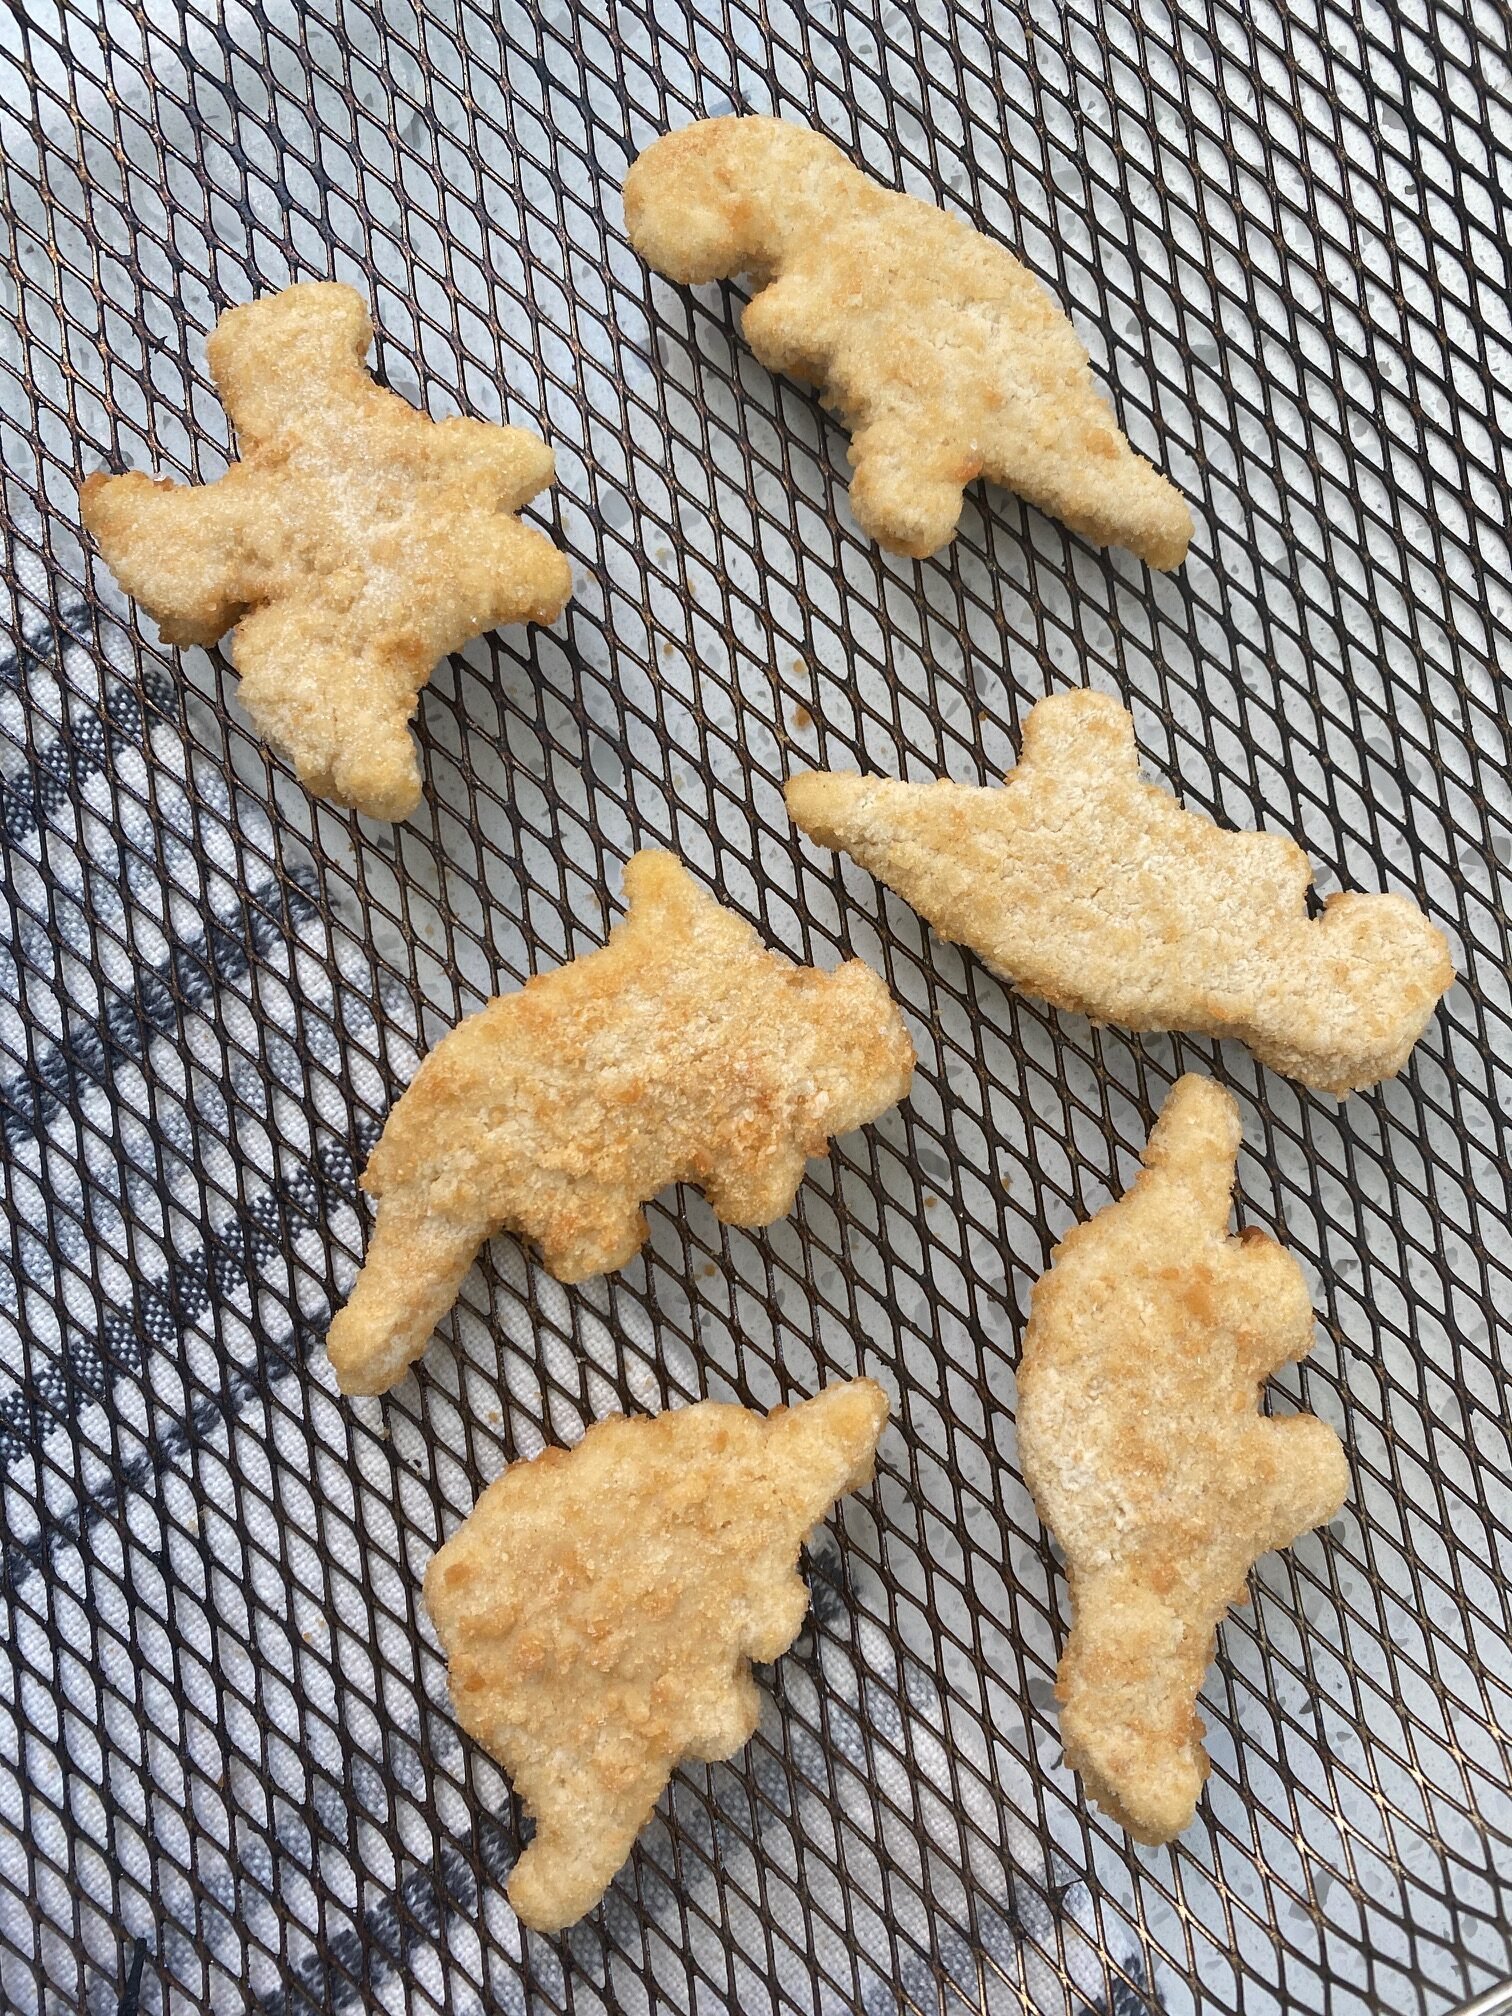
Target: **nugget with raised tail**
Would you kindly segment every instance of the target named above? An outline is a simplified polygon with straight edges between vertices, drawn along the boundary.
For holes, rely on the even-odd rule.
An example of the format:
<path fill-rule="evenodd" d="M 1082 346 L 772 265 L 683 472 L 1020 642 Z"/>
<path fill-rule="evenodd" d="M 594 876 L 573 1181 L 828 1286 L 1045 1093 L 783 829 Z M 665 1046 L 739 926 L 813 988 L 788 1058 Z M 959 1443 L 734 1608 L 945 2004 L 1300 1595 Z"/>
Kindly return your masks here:
<path fill-rule="evenodd" d="M 804 1623 L 809 1595 L 796 1569 L 800 1545 L 842 1496 L 869 1483 L 888 1410 L 885 1394 L 870 1379 L 855 1379 L 764 1417 L 738 1406 L 707 1402 L 648 1417 L 601 1420 L 570 1453 L 555 1448 L 505 1470 L 433 1560 L 425 1578 L 425 1602 L 449 1661 L 451 1693 L 461 1725 L 504 1766 L 536 1830 L 508 1881 L 508 1898 L 524 1924 L 546 1932 L 561 1929 L 592 1909 L 624 1861 L 681 1759 L 722 1760 L 738 1751 L 756 1729 L 760 1702 L 749 1664 L 777 1659 Z"/>
<path fill-rule="evenodd" d="M 641 852 L 624 871 L 628 913 L 605 946 L 492 1001 L 441 1040 L 392 1112 L 362 1180 L 380 1206 L 366 1262 L 327 1339 L 343 1392 L 379 1393 L 399 1380 L 450 1306 L 481 1243 L 504 1226 L 537 1243 L 548 1271 L 568 1283 L 625 1266 L 647 1236 L 642 1204 L 673 1183 L 697 1184 L 726 1224 L 765 1226 L 789 1211 L 809 1157 L 825 1153 L 830 1138 L 877 1118 L 908 1092 L 915 1055 L 901 1017 L 881 978 L 858 959 L 827 975 L 766 949 L 748 924 L 722 907 L 668 853 Z"/>
<path fill-rule="evenodd" d="M 1145 1150 L 1143 1171 L 1127 1194 L 1069 1233 L 1033 1293 L 1018 1378 L 1018 1443 L 1023 1472 L 1041 1515 L 1066 1554 L 1073 1619 L 1057 1681 L 1064 1752 L 1092 1798 L 1141 1842 L 1164 1843 L 1188 1826 L 1209 1768 L 1196 1703 L 1227 1606 L 1242 1601 L 1253 1561 L 1335 1516 L 1348 1490 L 1347 1460 L 1335 1431 L 1311 1415 L 1266 1418 L 1257 1405 L 1266 1379 L 1311 1349 L 1314 1318 L 1301 1268 L 1275 1241 L 1253 1228 L 1234 1238 L 1228 1231 L 1240 1127 L 1236 1101 L 1209 1079 L 1187 1075 L 1172 1089 Z"/>
<path fill-rule="evenodd" d="M 495 625 L 554 621 L 571 592 L 569 563 L 548 538 L 513 515 L 553 479 L 552 451 L 530 431 L 456 417 L 438 423 L 374 382 L 363 362 L 374 334 L 363 299 L 346 285 L 313 281 L 226 311 L 207 343 L 209 369 L 237 434 L 241 459 L 210 484 L 189 487 L 136 474 L 89 476 L 81 490 L 82 519 L 122 586 L 158 622 L 165 643 L 210 645 L 231 627 L 239 698 L 261 734 L 288 755 L 309 791 L 379 819 L 404 819 L 420 802 L 420 773 L 408 725 L 437 661 Z"/>
<path fill-rule="evenodd" d="M 1173 484 L 1132 449 L 1092 377 L 1086 346 L 1042 284 L 1003 246 L 931 203 L 887 189 L 857 168 L 824 136 L 782 119 L 749 116 L 713 118 L 665 135 L 641 154 L 625 179 L 624 211 L 631 242 L 654 269 L 682 284 L 751 274 L 757 289 L 743 317 L 743 332 L 764 365 L 816 383 L 851 433 L 852 509 L 860 526 L 889 550 L 923 558 L 946 545 L 955 534 L 966 484 L 981 475 L 1006 487 L 1097 544 L 1127 547 L 1158 569 L 1183 561 L 1193 527 L 1188 505 Z"/>
<path fill-rule="evenodd" d="M 1337 1097 L 1400 1071 L 1455 975 L 1444 934 L 1403 894 L 1335 893 L 1315 918 L 1307 908 L 1312 869 L 1300 846 L 1280 835 L 1223 830 L 1140 776 L 1132 719 L 1111 697 L 1085 691 L 1048 696 L 1025 721 L 1021 759 L 1002 787 L 906 782 L 836 773 L 799 774 L 785 787 L 790 816 L 817 843 L 843 850 L 919 911 L 943 939 L 971 947 L 1004 981 L 1061 1009 L 1141 1030 L 1178 1030 L 1240 1040 L 1270 1068 Z"/>

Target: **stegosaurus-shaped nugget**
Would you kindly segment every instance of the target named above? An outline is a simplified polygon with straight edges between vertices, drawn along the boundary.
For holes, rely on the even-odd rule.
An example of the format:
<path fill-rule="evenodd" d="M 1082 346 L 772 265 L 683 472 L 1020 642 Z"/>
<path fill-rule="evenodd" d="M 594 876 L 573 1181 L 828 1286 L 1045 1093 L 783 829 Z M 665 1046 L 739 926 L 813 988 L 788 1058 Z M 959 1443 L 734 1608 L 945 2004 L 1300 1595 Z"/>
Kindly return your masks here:
<path fill-rule="evenodd" d="M 378 819 L 403 819 L 420 801 L 420 775 L 407 725 L 437 660 L 497 624 L 554 621 L 571 591 L 569 563 L 550 541 L 512 516 L 553 478 L 552 452 L 531 432 L 458 417 L 437 423 L 373 381 L 363 363 L 373 334 L 363 299 L 346 285 L 308 282 L 226 312 L 208 342 L 209 369 L 237 432 L 241 459 L 208 486 L 183 486 L 141 475 L 91 475 L 81 490 L 83 520 L 121 584 L 156 620 L 167 643 L 209 645 L 234 625 L 239 696 L 260 733 L 287 752 L 307 789 Z"/>
<path fill-rule="evenodd" d="M 824 1153 L 828 1139 L 876 1118 L 907 1093 L 915 1055 L 901 1018 L 881 979 L 859 959 L 830 974 L 794 966 L 697 885 L 672 855 L 643 852 L 624 871 L 628 913 L 604 947 L 495 1000 L 443 1038 L 392 1112 L 362 1180 L 381 1205 L 365 1266 L 329 1333 L 329 1353 L 344 1392 L 381 1392 L 401 1378 L 451 1304 L 481 1242 L 505 1225 L 539 1243 L 546 1268 L 567 1283 L 626 1265 L 647 1236 L 641 1205 L 671 1183 L 696 1183 L 726 1223 L 765 1226 L 790 1209 L 808 1157 Z"/>
<path fill-rule="evenodd" d="M 547 1932 L 571 1924 L 592 1908 L 624 1861 L 681 1759 L 724 1760 L 750 1739 L 760 1705 L 748 1662 L 775 1660 L 794 1641 L 809 1603 L 796 1567 L 801 1542 L 841 1496 L 870 1482 L 888 1401 L 872 1380 L 856 1379 L 765 1417 L 737 1406 L 707 1402 L 645 1418 L 612 1418 L 596 1424 L 570 1454 L 554 1449 L 507 1468 L 429 1565 L 424 1599 L 448 1658 L 452 1696 L 461 1723 L 507 1770 L 537 1828 L 508 1882 L 509 1899 L 524 1923 Z"/>
<path fill-rule="evenodd" d="M 1444 935 L 1407 899 L 1399 894 L 1334 894 L 1319 917 L 1308 916 L 1309 862 L 1296 843 L 1274 834 L 1225 831 L 1140 777 L 1132 719 L 1111 697 L 1083 691 L 1044 698 L 1025 721 L 1021 760 L 1000 789 L 939 782 L 920 785 L 829 772 L 797 776 L 786 787 L 790 815 L 811 838 L 846 852 L 919 911 L 945 940 L 970 946 L 1008 983 L 1068 1011 L 1142 1030 L 1178 1030 L 1239 1039 L 1271 1068 L 1338 1097 L 1399 1072 L 1454 975 Z"/>
<path fill-rule="evenodd" d="M 852 434 L 852 508 L 861 527 L 890 550 L 923 557 L 954 537 L 966 483 L 985 474 L 1098 544 L 1128 547 L 1158 569 L 1180 565 L 1191 535 L 1191 513 L 1176 487 L 1132 450 L 1093 381 L 1086 348 L 1041 283 L 1005 248 L 930 203 L 881 187 L 818 133 L 772 117 L 713 118 L 664 136 L 637 158 L 624 185 L 624 210 L 631 243 L 656 270 L 682 284 L 752 274 L 759 288 L 743 317 L 743 331 L 763 364 L 820 385 Z"/>
<path fill-rule="evenodd" d="M 1034 1291 L 1018 1379 L 1018 1442 L 1024 1477 L 1067 1558 L 1074 1622 L 1057 1679 L 1065 1755 L 1097 1802 L 1142 1842 L 1166 1842 L 1188 1825 L 1208 1769 L 1196 1703 L 1226 1607 L 1243 1599 L 1253 1561 L 1335 1516 L 1348 1490 L 1348 1467 L 1335 1431 L 1310 1415 L 1271 1419 L 1257 1412 L 1264 1380 L 1310 1350 L 1314 1318 L 1299 1265 L 1262 1232 L 1227 1235 L 1240 1129 L 1236 1102 L 1210 1080 L 1188 1075 L 1171 1092 L 1144 1154 L 1145 1169 L 1128 1193 L 1069 1234 Z"/>

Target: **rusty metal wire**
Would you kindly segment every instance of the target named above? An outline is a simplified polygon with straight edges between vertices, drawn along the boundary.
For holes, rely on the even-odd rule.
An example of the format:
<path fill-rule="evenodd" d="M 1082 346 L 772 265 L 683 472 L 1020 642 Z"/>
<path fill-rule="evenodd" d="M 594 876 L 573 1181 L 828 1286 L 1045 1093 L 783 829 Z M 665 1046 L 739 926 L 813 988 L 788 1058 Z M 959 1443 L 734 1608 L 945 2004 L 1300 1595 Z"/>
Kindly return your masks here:
<path fill-rule="evenodd" d="M 545 0 L 27 0 L 0 19 L 0 626 L 1 1436 L 5 1629 L 0 1641 L 0 2004 L 13 2010 L 532 2011 L 1442 2011 L 1512 1972 L 1512 1456 L 1508 1443 L 1509 756 L 1501 674 L 1508 645 L 1509 17 L 1497 4 L 1066 0 L 959 9 L 846 0 Z M 601 940 L 629 851 L 669 844 L 773 941 L 801 958 L 871 957 L 906 1005 L 922 1054 L 916 1098 L 814 1171 L 791 1220 L 759 1236 L 722 1231 L 698 1198 L 665 1199 L 645 1257 L 616 1278 L 567 1292 L 499 1240 L 416 1378 L 383 1403 L 339 1403 L 319 1340 L 362 1248 L 354 1173 L 421 1049 L 484 995 Z M 1066 1590 L 1015 1467 L 1013 1367 L 1029 1288 L 1059 1234 L 1124 1181 L 1166 1085 L 1194 1063 L 1235 1087 L 1245 1110 L 1244 1211 L 1283 1233 L 1314 1279 L 1319 1347 L 1281 1392 L 1339 1425 L 1353 1457 L 1353 1494 L 1335 1526 L 1262 1568 L 1203 1697 L 1216 1769 L 1197 1827 L 1170 1851 L 1139 1851 L 1083 1805 L 1060 1760 L 1051 1690 Z M 564 1939 L 523 1938 L 502 1897 L 521 1822 L 499 1773 L 458 1735 L 417 1590 L 427 1556 L 500 1466 L 608 1410 L 720 1395 L 764 1405 L 862 1366 L 899 1400 L 878 1484 L 815 1545 L 811 1626 L 770 1675 L 761 1734 L 733 1765 L 687 1772 L 600 1911 Z M 221 308 L 293 277 L 347 277 L 372 299 L 385 380 L 426 405 L 536 425 L 559 459 L 545 516 L 574 559 L 576 598 L 552 632 L 492 636 L 441 669 L 421 708 L 427 808 L 391 833 L 314 806 L 248 733 L 222 656 L 163 651 L 78 541 L 75 479 L 107 463 L 208 477 L 230 450 L 202 344 Z M 788 769 L 818 762 L 985 781 L 1007 766 L 1026 708 L 1048 688 L 1091 682 L 1129 700 L 1150 766 L 1215 817 L 1296 833 L 1335 884 L 1408 889 L 1452 932 L 1462 979 L 1403 1080 L 1335 1109 L 1210 1044 L 1124 1038 L 1016 1000 L 865 879 L 797 841 L 779 800 Z M 922 566 L 879 556 L 845 510 L 843 440 L 807 393 L 753 365 L 729 289 L 683 293 L 651 279 L 624 242 L 617 192 L 628 159 L 664 126 L 738 105 L 811 120 L 887 180 L 946 200 L 1020 250 L 1077 318 L 1130 430 L 1195 499 L 1193 558 L 1172 580 L 1092 552 L 1000 493 L 972 497 L 955 547 Z"/>

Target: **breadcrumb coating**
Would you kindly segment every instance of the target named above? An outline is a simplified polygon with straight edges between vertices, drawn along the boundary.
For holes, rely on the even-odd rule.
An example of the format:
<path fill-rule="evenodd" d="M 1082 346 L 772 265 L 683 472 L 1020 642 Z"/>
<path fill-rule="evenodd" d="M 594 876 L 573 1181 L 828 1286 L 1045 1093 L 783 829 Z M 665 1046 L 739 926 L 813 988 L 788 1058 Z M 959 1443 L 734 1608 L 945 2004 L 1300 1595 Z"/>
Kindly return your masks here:
<path fill-rule="evenodd" d="M 420 774 L 408 725 L 436 662 L 487 629 L 517 621 L 552 622 L 571 593 L 570 566 L 551 541 L 512 515 L 553 479 L 552 451 L 532 432 L 459 417 L 437 423 L 373 381 L 364 363 L 373 331 L 362 297 L 345 284 L 304 283 L 225 313 L 208 342 L 209 369 L 236 431 L 241 459 L 208 486 L 186 486 L 141 475 L 91 475 L 80 490 L 83 521 L 122 586 L 157 622 L 167 643 L 210 645 L 232 628 L 240 699 L 260 733 L 289 756 L 309 791 L 379 819 L 403 819 L 419 804 Z"/>
<path fill-rule="evenodd" d="M 642 1204 L 671 1183 L 697 1184 L 726 1224 L 765 1226 L 789 1211 L 809 1157 L 825 1153 L 829 1139 L 874 1119 L 907 1094 L 915 1056 L 901 1017 L 880 977 L 858 959 L 829 974 L 793 965 L 695 883 L 674 856 L 644 851 L 625 870 L 627 914 L 604 947 L 491 1002 L 441 1040 L 392 1112 L 362 1180 L 380 1206 L 365 1265 L 327 1340 L 343 1392 L 381 1392 L 401 1378 L 451 1304 L 481 1243 L 504 1226 L 537 1243 L 548 1271 L 567 1283 L 625 1266 L 647 1237 Z"/>
<path fill-rule="evenodd" d="M 1006 248 L 930 203 L 887 189 L 859 170 L 824 136 L 779 119 L 746 115 L 701 121 L 657 140 L 633 164 L 624 187 L 624 213 L 632 244 L 659 273 L 686 285 L 750 273 L 758 289 L 744 313 L 743 331 L 763 365 L 818 385 L 852 435 L 852 509 L 862 528 L 890 550 L 922 558 L 945 546 L 955 534 L 965 485 L 981 475 L 1006 487 L 1097 544 L 1126 547 L 1159 569 L 1184 560 L 1192 528 L 1190 509 L 1174 485 L 1132 450 L 1092 377 L 1086 346 L 1043 286 Z"/>
<path fill-rule="evenodd" d="M 842 1496 L 869 1483 L 888 1407 L 874 1382 L 859 1378 L 764 1417 L 738 1406 L 708 1402 L 641 1418 L 613 1418 L 597 1423 L 571 1453 L 554 1448 L 505 1470 L 429 1566 L 425 1602 L 449 1661 L 452 1696 L 461 1725 L 507 1770 L 536 1828 L 508 1883 L 509 1900 L 524 1923 L 545 1932 L 571 1924 L 593 1907 L 625 1860 L 679 1761 L 726 1759 L 750 1739 L 760 1712 L 750 1661 L 774 1661 L 792 1644 L 809 1606 L 797 1567 L 800 1545 Z"/>
<path fill-rule="evenodd" d="M 1064 1010 L 1142 1030 L 1177 1030 L 1238 1039 L 1276 1071 L 1338 1097 L 1400 1071 L 1454 976 L 1445 935 L 1402 894 L 1335 893 L 1317 918 L 1308 914 L 1311 865 L 1297 844 L 1275 834 L 1225 831 L 1141 778 L 1131 716 L 1108 696 L 1083 691 L 1044 698 L 1025 721 L 1021 759 L 1002 788 L 907 783 L 830 772 L 797 776 L 785 789 L 790 815 L 810 838 L 846 852 L 919 911 L 945 940 L 970 946 L 1007 982 Z"/>
<path fill-rule="evenodd" d="M 1300 1267 L 1276 1242 L 1254 1229 L 1229 1237 L 1230 1200 L 1241 1133 L 1236 1101 L 1209 1079 L 1187 1075 L 1172 1090 L 1145 1151 L 1143 1172 L 1126 1195 L 1068 1234 L 1034 1292 L 1018 1378 L 1018 1446 L 1026 1483 L 1067 1558 L 1073 1621 L 1057 1681 L 1065 1755 L 1094 1799 L 1141 1842 L 1164 1843 L 1188 1826 L 1209 1767 L 1196 1703 L 1227 1606 L 1245 1600 L 1245 1580 L 1256 1558 L 1334 1517 L 1348 1491 L 1347 1461 L 1335 1431 L 1309 1414 L 1270 1419 L 1257 1411 L 1263 1382 L 1311 1348 L 1314 1318 Z"/>

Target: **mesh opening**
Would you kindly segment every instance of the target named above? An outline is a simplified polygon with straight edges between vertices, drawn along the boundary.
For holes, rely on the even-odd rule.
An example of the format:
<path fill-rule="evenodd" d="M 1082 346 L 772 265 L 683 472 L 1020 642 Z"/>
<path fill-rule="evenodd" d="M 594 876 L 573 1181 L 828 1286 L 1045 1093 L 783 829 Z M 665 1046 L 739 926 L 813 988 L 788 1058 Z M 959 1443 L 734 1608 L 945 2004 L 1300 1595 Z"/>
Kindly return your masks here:
<path fill-rule="evenodd" d="M 20 2011 L 1107 2011 L 1443 2010 L 1512 1971 L 1512 1453 L 1507 1436 L 1510 755 L 1497 667 L 1508 651 L 1508 20 L 1497 5 L 994 5 L 985 21 L 932 4 L 566 4 L 25 0 L 0 21 L 0 458 L 5 491 L 0 688 L 3 1634 L 0 1644 L 0 2003 Z M 872 959 L 906 1007 L 921 1055 L 913 1101 L 815 1167 L 792 1217 L 759 1237 L 721 1229 L 698 1197 L 666 1199 L 640 1262 L 570 1291 L 496 1241 L 417 1377 L 385 1402 L 338 1402 L 320 1338 L 362 1250 L 355 1173 L 422 1049 L 489 993 L 602 940 L 629 852 L 662 843 L 794 957 Z M 1244 1109 L 1243 1210 L 1283 1233 L 1313 1280 L 1320 1343 L 1278 1393 L 1341 1428 L 1354 1486 L 1336 1524 L 1262 1566 L 1203 1697 L 1215 1772 L 1197 1825 L 1172 1851 L 1139 1851 L 1082 1805 L 1061 1760 L 1051 1692 L 1066 1590 L 1014 1462 L 1014 1363 L 1028 1292 L 1058 1235 L 1124 1183 L 1168 1083 L 1193 1064 L 1235 1088 Z M 836 1518 L 808 1561 L 815 1609 L 797 1649 L 768 1675 L 761 1733 L 733 1765 L 687 1770 L 600 1911 L 563 1939 L 523 1938 L 502 1897 L 521 1822 L 500 1773 L 457 1733 L 418 1591 L 425 1559 L 500 1466 L 612 1409 L 724 1396 L 764 1406 L 864 1368 L 899 1400 L 877 1487 Z M 202 345 L 222 307 L 300 276 L 350 279 L 372 302 L 381 377 L 423 405 L 537 426 L 558 454 L 544 517 L 574 559 L 575 598 L 553 631 L 491 635 L 442 668 L 421 703 L 425 809 L 390 833 L 315 805 L 249 736 L 219 654 L 163 652 L 78 541 L 75 479 L 104 464 L 211 477 L 231 446 Z M 1044 691 L 1091 682 L 1130 703 L 1149 767 L 1218 819 L 1294 832 L 1335 885 L 1407 889 L 1452 932 L 1461 978 L 1403 1080 L 1335 1109 L 1208 1043 L 1124 1037 L 1016 1000 L 864 876 L 797 842 L 779 786 L 801 764 L 993 779 Z M 844 504 L 844 439 L 803 390 L 763 373 L 738 340 L 734 292 L 666 287 L 628 251 L 617 196 L 627 161 L 664 126 L 735 105 L 817 123 L 884 180 L 946 201 L 1017 248 L 1075 316 L 1130 434 L 1195 500 L 1199 536 L 1174 579 L 1093 553 L 999 492 L 973 494 L 952 550 L 917 566 L 859 539 Z"/>

